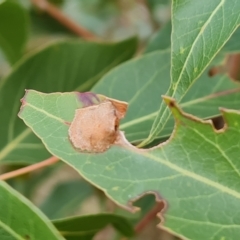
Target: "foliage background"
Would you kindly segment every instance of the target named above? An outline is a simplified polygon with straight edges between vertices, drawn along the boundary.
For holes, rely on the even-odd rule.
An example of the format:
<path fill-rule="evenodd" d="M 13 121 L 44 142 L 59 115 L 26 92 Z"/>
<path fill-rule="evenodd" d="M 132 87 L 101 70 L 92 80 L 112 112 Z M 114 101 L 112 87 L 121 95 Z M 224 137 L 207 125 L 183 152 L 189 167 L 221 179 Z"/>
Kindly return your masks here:
<path fill-rule="evenodd" d="M 24 89 L 34 89 L 44 92 L 91 91 L 104 94 L 108 96 L 130 101 L 135 92 L 139 92 L 130 106 L 129 113 L 122 123 L 121 129 L 125 131 L 129 141 L 136 144 L 146 139 L 156 116 L 159 106 L 151 103 L 158 101 L 160 95 L 166 93 L 170 82 L 170 58 L 171 10 L 170 1 L 164 0 L 132 0 L 128 1 L 120 0 L 113 1 L 95 0 L 53 0 L 49 1 L 57 12 L 41 9 L 40 1 L 16 0 L 0 1 L 0 83 L 1 133 L 0 172 L 5 173 L 45 159 L 51 156 L 39 141 L 17 116 L 20 105 L 19 99 L 24 95 Z M 81 178 L 72 168 L 63 163 L 58 163 L 47 168 L 8 180 L 8 184 L 35 204 L 55 225 L 61 232 L 69 231 L 69 219 L 62 223 L 59 219 L 76 216 L 75 223 L 77 229 L 71 229 L 72 233 L 78 229 L 80 223 L 83 228 L 77 239 L 122 239 L 124 235 L 132 239 L 160 239 L 169 240 L 178 238 L 171 234 L 157 228 L 158 219 L 155 214 L 162 209 L 163 205 L 156 203 L 153 195 L 148 195 L 135 202 L 142 210 L 134 214 L 128 212 L 120 208 L 103 194 L 103 192 L 94 187 Z M 238 83 L 230 81 L 229 74 L 233 78 L 238 79 L 239 73 L 239 56 L 235 54 L 240 50 L 238 30 L 224 47 L 201 77 L 201 83 L 197 82 L 180 102 L 183 110 L 202 118 L 214 118 L 216 126 L 221 127 L 223 123 L 218 110 L 219 106 L 235 109 L 239 109 L 239 102 Z M 155 145 L 169 137 L 172 131 L 174 122 L 172 117 L 163 132 L 156 137 Z M 233 91 L 228 95 L 211 99 L 204 97 L 223 90 Z M 128 86 L 130 79 L 137 84 L 131 85 L 126 92 L 123 86 Z M 80 35 L 74 24 L 85 29 Z M 218 81 L 218 85 L 209 87 L 209 81 Z M 164 78 L 159 92 L 158 86 L 160 77 Z M 152 85 L 145 84 L 146 79 L 151 79 Z M 145 104 L 143 112 L 135 111 Z M 141 119 L 148 116 L 134 125 L 134 119 Z M 83 221 L 89 221 L 89 225 L 85 227 Z M 71 22 L 70 26 L 65 24 L 69 18 Z M 93 38 L 98 39 L 98 43 L 91 42 Z M 134 68 L 141 72 L 136 76 Z M 131 237 L 135 227 L 137 234 Z M 64 14 L 65 18 L 58 18 L 60 14 Z M 68 239 L 75 239 L 70 236 L 64 235 Z M 139 91 L 143 85 L 145 91 Z M 85 219 L 83 215 L 92 215 Z M 127 64 L 119 65 L 128 60 Z M 27 132 L 21 132 L 24 127 Z M 147 100 L 151 94 L 151 101 Z M 116 82 L 112 84 L 113 77 Z M 230 57 L 225 57 L 230 53 Z M 120 87 L 119 82 L 123 83 Z"/>

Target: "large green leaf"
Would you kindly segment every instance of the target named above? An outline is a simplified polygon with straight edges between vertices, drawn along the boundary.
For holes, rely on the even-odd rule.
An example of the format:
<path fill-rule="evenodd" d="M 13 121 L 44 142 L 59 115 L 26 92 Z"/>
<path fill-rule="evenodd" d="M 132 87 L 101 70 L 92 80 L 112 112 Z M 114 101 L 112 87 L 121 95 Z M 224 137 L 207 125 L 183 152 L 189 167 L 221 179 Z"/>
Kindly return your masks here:
<path fill-rule="evenodd" d="M 60 94 L 60 93 L 45 94 L 34 91 L 28 91 L 25 95 L 22 108 L 19 115 L 43 142 L 50 152 L 75 168 L 82 176 L 105 192 L 113 200 L 126 208 L 131 209 L 130 202 L 146 192 L 156 192 L 157 197 L 166 200 L 167 209 L 164 214 L 164 228 L 189 239 L 238 239 L 240 232 L 240 186 L 239 182 L 240 174 L 239 148 L 240 140 L 239 136 L 240 128 L 240 112 L 233 110 L 226 110 L 222 111 L 226 124 L 225 129 L 217 132 L 213 128 L 211 124 L 183 113 L 175 106 L 175 101 L 166 98 L 166 102 L 170 107 L 175 118 L 176 124 L 174 132 L 170 140 L 164 144 L 148 150 L 140 150 L 129 145 L 113 146 L 106 152 L 99 154 L 82 153 L 76 150 L 69 141 L 68 132 L 69 125 L 65 122 L 72 122 L 76 109 L 83 105 L 79 100 L 79 94 L 73 93 Z"/>
<path fill-rule="evenodd" d="M 64 240 L 61 236 L 57 231 L 49 220 L 29 201 L 2 181 L 0 181 L 0 240 L 23 240 L 27 239 L 38 240 L 48 239 L 55 240 Z"/>
<path fill-rule="evenodd" d="M 129 61 L 119 66 L 108 73 L 93 87 L 92 91 L 103 94 L 110 97 L 123 100 L 129 102 L 129 107 L 127 115 L 122 121 L 121 128 L 125 133 L 128 140 L 132 142 L 138 142 L 147 138 L 155 117 L 157 116 L 158 110 L 158 103 L 162 100 L 160 96 L 165 94 L 170 84 L 170 55 L 169 51 L 158 51 L 144 56 L 140 58 Z M 240 103 L 240 86 L 238 82 L 233 82 L 225 75 L 218 75 L 212 78 L 208 76 L 207 70 L 193 85 L 185 97 L 181 100 L 181 107 L 185 110 L 195 115 L 203 118 L 207 118 L 219 115 L 218 106 L 239 109 Z M 171 134 L 174 124 L 173 118 L 171 118 L 166 125 L 163 131 L 156 137 L 163 138 Z"/>
<path fill-rule="evenodd" d="M 3 79 L 0 85 L 0 110 L 1 114 L 0 123 L 0 131 L 1 135 L 0 142 L 0 163 L 19 163 L 29 164 L 47 158 L 49 154 L 41 143 L 31 132 L 31 130 L 26 128 L 22 122 L 17 118 L 17 114 L 20 104 L 19 100 L 26 88 L 34 89 L 45 92 L 64 91 L 85 91 L 92 87 L 93 84 L 97 82 L 100 77 L 110 69 L 120 63 L 128 59 L 134 54 L 136 47 L 136 39 L 132 38 L 119 43 L 109 44 L 92 43 L 79 41 L 69 41 L 57 43 L 47 47 L 22 61 L 7 78 Z"/>
<path fill-rule="evenodd" d="M 102 214 L 89 215 L 77 217 L 54 220 L 53 223 L 56 227 L 62 234 L 67 240 L 74 240 L 91 239 L 98 232 L 105 227 L 110 224 L 123 235 L 130 237 L 134 235 L 134 231 L 132 226 L 129 221 L 125 218 L 121 216 L 113 214 L 107 213 L 100 213 Z"/>
<path fill-rule="evenodd" d="M 27 11 L 22 7 L 18 3 L 10 1 L 4 1 L 0 3 L 0 46 L 11 63 L 15 63 L 21 56 L 27 39 L 29 24 L 29 17 Z"/>
<path fill-rule="evenodd" d="M 172 27 L 171 66 L 171 84 L 166 95 L 173 97 L 178 101 L 182 99 L 192 84 L 201 74 L 213 59 L 237 28 L 240 23 L 240 1 L 236 0 L 213 0 L 210 2 L 207 0 L 200 1 L 176 0 L 172 0 Z M 150 133 L 147 139 L 141 144 L 143 145 L 152 141 L 160 132 L 164 130 L 170 116 L 170 112 L 163 103 L 161 105 L 157 117 L 156 117 Z"/>

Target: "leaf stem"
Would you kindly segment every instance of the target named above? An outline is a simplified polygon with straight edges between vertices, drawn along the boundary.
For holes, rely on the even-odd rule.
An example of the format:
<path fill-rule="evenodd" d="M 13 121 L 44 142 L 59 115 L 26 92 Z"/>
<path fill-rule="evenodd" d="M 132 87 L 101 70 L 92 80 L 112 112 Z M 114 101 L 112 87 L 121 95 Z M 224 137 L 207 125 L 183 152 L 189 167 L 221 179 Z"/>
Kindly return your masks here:
<path fill-rule="evenodd" d="M 65 15 L 56 7 L 52 4 L 50 3 L 46 0 L 31 0 L 32 4 L 37 7 L 37 8 L 42 10 L 49 14 L 49 15 L 55 19 L 60 23 L 77 35 L 87 40 L 97 40 L 98 38 L 92 33 L 83 27 L 77 24 L 72 20 Z"/>
<path fill-rule="evenodd" d="M 138 224 L 137 222 L 137 224 L 134 229 L 135 229 L 135 233 L 138 234 L 143 231 L 143 230 L 156 216 L 163 208 L 164 207 L 164 203 L 162 202 L 158 202 L 155 207 L 154 207 L 145 215 L 143 219 L 142 218 Z"/>
<path fill-rule="evenodd" d="M 5 180 L 16 177 L 20 175 L 22 175 L 39 169 L 56 163 L 60 160 L 57 157 L 53 156 L 45 160 L 43 160 L 43 161 L 23 168 L 0 175 L 0 180 Z"/>

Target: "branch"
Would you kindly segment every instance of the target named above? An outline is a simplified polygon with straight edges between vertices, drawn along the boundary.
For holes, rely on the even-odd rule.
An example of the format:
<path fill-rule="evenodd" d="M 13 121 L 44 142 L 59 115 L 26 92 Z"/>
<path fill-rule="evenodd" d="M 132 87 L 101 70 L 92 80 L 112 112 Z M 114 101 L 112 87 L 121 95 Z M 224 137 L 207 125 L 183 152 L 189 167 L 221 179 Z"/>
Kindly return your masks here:
<path fill-rule="evenodd" d="M 37 7 L 37 8 L 42 10 L 49 14 L 51 17 L 55 19 L 60 23 L 77 35 L 87 40 L 97 40 L 98 38 L 92 33 L 86 29 L 81 26 L 77 24 L 72 20 L 70 19 L 65 15 L 56 7 L 52 4 L 50 3 L 46 0 L 31 0 L 32 4 Z"/>
<path fill-rule="evenodd" d="M 51 157 L 43 161 L 26 167 L 13 171 L 0 175 L 0 180 L 5 180 L 16 177 L 20 175 L 22 175 L 39 169 L 56 163 L 60 160 L 54 156 Z"/>
<path fill-rule="evenodd" d="M 158 202 L 155 207 L 148 212 L 144 217 L 135 227 L 135 233 L 138 234 L 143 231 L 143 230 L 156 216 L 163 208 L 164 207 L 164 203 L 162 202 Z"/>
<path fill-rule="evenodd" d="M 227 69 L 230 77 L 235 80 L 239 80 L 240 66 L 240 54 L 233 54 L 229 56 L 227 63 Z"/>

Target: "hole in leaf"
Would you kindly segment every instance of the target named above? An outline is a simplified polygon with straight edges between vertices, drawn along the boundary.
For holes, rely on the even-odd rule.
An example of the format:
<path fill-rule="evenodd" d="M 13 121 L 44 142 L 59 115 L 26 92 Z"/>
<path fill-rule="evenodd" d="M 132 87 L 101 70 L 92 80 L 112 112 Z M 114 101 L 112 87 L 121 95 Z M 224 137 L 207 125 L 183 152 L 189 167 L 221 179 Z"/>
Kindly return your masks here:
<path fill-rule="evenodd" d="M 224 126 L 224 120 L 222 116 L 218 116 L 213 118 L 212 119 L 213 125 L 216 130 L 219 130 L 223 128 Z"/>

